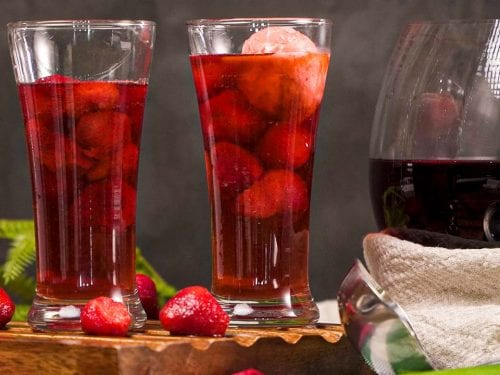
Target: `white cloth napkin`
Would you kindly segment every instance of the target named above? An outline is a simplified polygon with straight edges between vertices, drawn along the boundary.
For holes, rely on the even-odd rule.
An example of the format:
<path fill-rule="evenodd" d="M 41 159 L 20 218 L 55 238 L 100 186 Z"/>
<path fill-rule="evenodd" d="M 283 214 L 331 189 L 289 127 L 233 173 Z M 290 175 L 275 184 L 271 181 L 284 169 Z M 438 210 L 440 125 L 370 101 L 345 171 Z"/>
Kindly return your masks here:
<path fill-rule="evenodd" d="M 500 248 L 488 249 L 448 249 L 437 247 L 426 247 L 391 236 L 379 233 L 366 235 L 363 243 L 365 260 L 372 276 L 407 313 L 418 338 L 432 363 L 438 368 L 450 368 L 471 366 L 500 360 Z"/>

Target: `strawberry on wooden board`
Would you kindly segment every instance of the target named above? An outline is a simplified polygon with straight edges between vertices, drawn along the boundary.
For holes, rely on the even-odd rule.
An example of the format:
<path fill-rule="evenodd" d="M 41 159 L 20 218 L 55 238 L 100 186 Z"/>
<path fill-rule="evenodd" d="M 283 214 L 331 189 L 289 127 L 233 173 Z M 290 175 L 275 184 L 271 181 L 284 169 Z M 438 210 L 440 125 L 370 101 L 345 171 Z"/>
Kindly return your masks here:
<path fill-rule="evenodd" d="M 15 311 L 15 305 L 6 291 L 2 288 L 0 288 L 0 329 L 5 328 L 6 324 L 11 320 L 13 315 Z"/>
<path fill-rule="evenodd" d="M 142 274 L 138 273 L 136 276 L 136 284 L 140 300 L 143 307 L 146 313 L 148 319 L 152 319 L 157 320 L 159 315 L 158 297 L 157 292 L 156 286 L 153 280 L 149 276 Z"/>
<path fill-rule="evenodd" d="M 190 286 L 181 290 L 167 302 L 160 312 L 160 321 L 163 327 L 173 335 L 217 336 L 223 336 L 228 326 L 230 318 L 212 295 L 206 288 L 199 286 Z"/>
<path fill-rule="evenodd" d="M 126 307 L 123 303 L 114 301 L 111 298 L 102 296 L 91 300 L 82 308 L 80 317 L 82 329 L 85 333 L 96 335 L 117 336 L 126 336 L 132 321 L 132 319 Z"/>

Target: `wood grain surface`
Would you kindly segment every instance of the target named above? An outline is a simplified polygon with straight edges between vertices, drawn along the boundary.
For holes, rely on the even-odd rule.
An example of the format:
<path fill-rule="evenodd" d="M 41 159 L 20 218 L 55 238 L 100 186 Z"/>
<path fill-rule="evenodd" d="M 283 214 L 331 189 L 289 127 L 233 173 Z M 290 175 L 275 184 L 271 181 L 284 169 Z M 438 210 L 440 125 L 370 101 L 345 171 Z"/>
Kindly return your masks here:
<path fill-rule="evenodd" d="M 306 328 L 229 329 L 226 336 L 221 338 L 181 337 L 170 336 L 157 322 L 149 322 L 144 332 L 134 333 L 125 338 L 91 336 L 80 333 L 47 333 L 33 332 L 25 323 L 11 322 L 7 329 L 0 331 L 0 374 L 189 374 L 230 374 L 249 368 L 256 368 L 268 375 L 275 374 L 372 374 L 345 337 L 340 326 L 334 325 Z"/>

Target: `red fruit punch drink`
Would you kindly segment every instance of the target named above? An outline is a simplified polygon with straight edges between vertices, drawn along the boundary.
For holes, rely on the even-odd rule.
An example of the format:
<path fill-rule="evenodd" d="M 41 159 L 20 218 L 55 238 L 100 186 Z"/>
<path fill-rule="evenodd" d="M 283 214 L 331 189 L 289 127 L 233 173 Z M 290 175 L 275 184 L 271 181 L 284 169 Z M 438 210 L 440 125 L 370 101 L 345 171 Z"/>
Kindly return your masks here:
<path fill-rule="evenodd" d="M 147 85 L 121 82 L 52 82 L 63 78 L 53 77 L 33 84 L 19 84 L 19 92 L 25 120 L 26 137 L 31 154 L 31 173 L 34 195 L 34 205 L 37 230 L 37 292 L 47 298 L 68 299 L 88 299 L 107 294 L 116 286 L 129 294 L 134 293 L 135 227 L 135 217 L 137 172 L 139 144 Z"/>
<path fill-rule="evenodd" d="M 48 299 L 77 300 L 106 296 L 115 289 L 126 295 L 132 295 L 135 291 L 135 220 L 137 173 L 140 137 L 147 84 L 116 82 L 74 82 L 67 78 L 54 76 L 34 83 L 19 85 L 19 93 L 24 115 L 26 136 L 29 150 L 37 237 L 37 294 Z"/>
<path fill-rule="evenodd" d="M 88 300 L 101 296 L 110 297 L 125 304 L 132 318 L 131 329 L 141 328 L 145 324 L 146 315 L 139 298 L 135 283 L 136 205 L 137 176 L 140 140 L 155 24 L 147 21 L 85 21 L 69 20 L 21 22 L 9 24 L 9 40 L 24 121 L 31 175 L 36 235 L 36 294 L 27 320 L 34 330 L 81 330 L 80 311 Z"/>
<path fill-rule="evenodd" d="M 293 30 L 293 36 L 313 45 L 305 51 L 262 53 L 251 51 L 259 32 L 253 35 L 243 47 L 243 54 L 221 54 L 191 55 L 191 61 L 198 99 L 204 141 L 206 165 L 212 217 L 212 291 L 232 317 L 231 324 L 301 325 L 317 321 L 318 311 L 311 297 L 308 279 L 309 226 L 309 206 L 316 130 L 330 54 L 317 49 L 307 37 Z M 270 33 L 280 33 L 279 28 L 270 28 Z"/>

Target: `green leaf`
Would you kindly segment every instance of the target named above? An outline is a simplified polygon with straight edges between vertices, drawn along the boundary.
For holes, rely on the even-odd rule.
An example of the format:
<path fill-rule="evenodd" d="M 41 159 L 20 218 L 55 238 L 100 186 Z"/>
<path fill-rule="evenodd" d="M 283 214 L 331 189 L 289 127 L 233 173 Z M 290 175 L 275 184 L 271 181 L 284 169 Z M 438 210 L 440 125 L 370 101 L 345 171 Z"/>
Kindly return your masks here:
<path fill-rule="evenodd" d="M 407 225 L 409 221 L 409 216 L 405 212 L 405 198 L 403 193 L 400 188 L 393 186 L 387 189 L 384 193 L 382 198 L 383 202 L 384 217 L 385 223 L 387 227 L 403 227 Z"/>
<path fill-rule="evenodd" d="M 7 239 L 11 239 L 11 240 L 15 238 L 19 235 L 30 235 L 34 236 L 34 225 L 32 220 L 0 220 L 0 238 Z"/>
<path fill-rule="evenodd" d="M 142 255 L 140 248 L 136 246 L 136 272 L 141 273 L 147 275 L 155 282 L 159 299 L 160 306 L 163 306 L 164 303 L 176 293 L 176 289 L 162 278 L 152 266 Z"/>
<path fill-rule="evenodd" d="M 16 304 L 15 312 L 13 317 L 12 320 L 15 321 L 27 321 L 27 318 L 29 310 L 31 306 L 30 304 Z"/>
<path fill-rule="evenodd" d="M 4 288 L 10 295 L 16 295 L 16 300 L 20 303 L 30 304 L 32 301 L 35 294 L 36 283 L 33 277 L 23 274 L 12 280 L 6 285 L 0 277 L 0 287 Z M 3 273 L 3 266 L 0 266 L 0 274 Z"/>
<path fill-rule="evenodd" d="M 7 285 L 12 281 L 23 275 L 26 269 L 35 262 L 35 243 L 34 236 L 31 232 L 26 234 L 18 234 L 12 239 L 10 248 L 8 249 L 7 258 L 3 268 L 3 282 Z"/>
<path fill-rule="evenodd" d="M 488 366 L 482 366 L 469 368 L 453 369 L 437 371 L 433 371 L 417 372 L 406 373 L 405 375 L 496 375 L 500 374 L 500 365 L 492 365 Z"/>
<path fill-rule="evenodd" d="M 0 286 L 5 288 L 10 293 L 15 294 L 20 303 L 19 314 L 16 307 L 16 316 L 25 318 L 27 311 L 23 311 L 25 303 L 28 307 L 34 296 L 36 284 L 34 279 L 27 274 L 27 269 L 33 265 L 36 257 L 35 246 L 34 225 L 32 220 L 14 220 L 0 219 L 0 239 L 6 239 L 10 241 L 10 245 L 8 249 L 5 263 L 0 266 Z M 162 304 L 176 293 L 176 289 L 162 278 L 150 263 L 143 257 L 139 248 L 136 248 L 136 272 L 146 274 L 154 281 L 156 285 L 160 303 Z"/>

